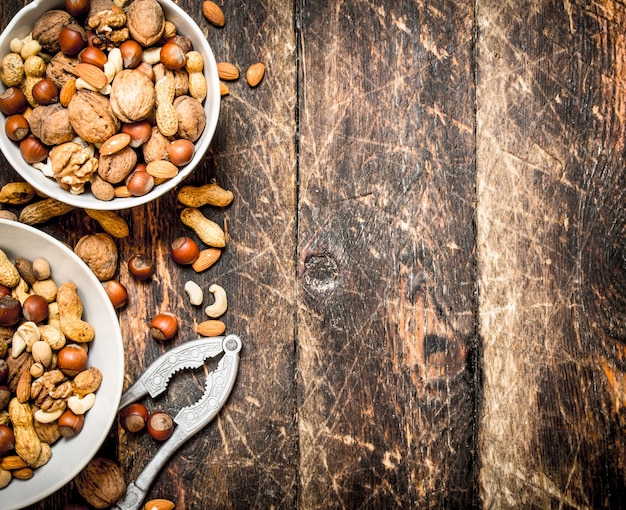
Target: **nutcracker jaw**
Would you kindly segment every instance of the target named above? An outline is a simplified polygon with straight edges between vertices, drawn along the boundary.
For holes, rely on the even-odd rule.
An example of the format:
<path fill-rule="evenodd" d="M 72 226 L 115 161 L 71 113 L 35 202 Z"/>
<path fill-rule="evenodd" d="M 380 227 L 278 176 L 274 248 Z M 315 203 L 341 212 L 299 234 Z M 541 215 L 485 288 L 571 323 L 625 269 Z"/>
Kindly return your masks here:
<path fill-rule="evenodd" d="M 234 334 L 226 336 L 201 338 L 187 342 L 166 352 L 151 364 L 141 377 L 122 396 L 120 409 L 149 394 L 153 398 L 167 389 L 168 382 L 174 373 L 182 369 L 197 368 L 203 365 L 206 359 L 215 357 L 224 353 L 216 369 L 206 377 L 206 392 L 197 403 L 182 408 L 174 418 L 176 426 L 172 435 L 160 448 L 155 456 L 133 482 L 128 485 L 125 498 L 112 507 L 115 510 L 135 510 L 139 509 L 152 482 L 167 461 L 177 449 L 212 420 L 222 408 L 231 392 L 237 375 L 239 360 L 239 355 L 242 345 L 240 338 Z"/>

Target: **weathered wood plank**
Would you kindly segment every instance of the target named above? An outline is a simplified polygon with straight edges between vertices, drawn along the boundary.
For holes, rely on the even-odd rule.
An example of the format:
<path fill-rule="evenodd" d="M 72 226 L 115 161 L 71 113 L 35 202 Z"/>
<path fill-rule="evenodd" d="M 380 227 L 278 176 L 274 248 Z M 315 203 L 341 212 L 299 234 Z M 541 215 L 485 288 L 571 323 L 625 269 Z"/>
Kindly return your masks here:
<path fill-rule="evenodd" d="M 473 15 L 472 2 L 387 2 L 377 5 L 361 1 L 333 3 L 308 3 L 302 13 L 300 125 L 299 276 L 302 290 L 298 328 L 299 347 L 301 488 L 299 502 L 302 508 L 466 507 L 474 500 L 473 449 L 474 385 L 471 346 L 475 338 L 474 263 L 474 93 L 472 83 L 472 33 Z"/>
<path fill-rule="evenodd" d="M 484 1 L 478 3 L 477 163 L 479 188 L 477 212 L 483 352 L 484 394 L 480 426 L 481 496 L 486 508 L 543 508 L 561 506 L 572 508 L 624 508 L 625 479 L 624 418 L 625 265 L 624 260 L 626 214 L 624 209 L 625 73 L 624 65 L 626 13 L 623 2 L 516 2 Z"/>

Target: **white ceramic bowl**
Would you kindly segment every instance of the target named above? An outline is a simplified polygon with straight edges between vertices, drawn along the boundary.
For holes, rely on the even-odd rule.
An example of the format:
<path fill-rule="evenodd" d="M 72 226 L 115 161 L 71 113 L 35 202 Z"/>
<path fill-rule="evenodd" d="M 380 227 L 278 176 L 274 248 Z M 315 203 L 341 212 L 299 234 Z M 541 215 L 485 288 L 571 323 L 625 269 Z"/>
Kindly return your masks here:
<path fill-rule="evenodd" d="M 90 346 L 89 365 L 98 367 L 103 375 L 102 383 L 96 394 L 96 404 L 87 412 L 83 430 L 72 438 L 61 438 L 52 445 L 52 458 L 47 464 L 35 470 L 34 476 L 28 481 L 13 479 L 5 489 L 0 489 L 0 508 L 7 510 L 22 508 L 43 499 L 71 481 L 98 452 L 115 421 L 123 387 L 124 371 L 124 353 L 121 332 L 117 315 L 102 285 L 83 261 L 64 244 L 35 228 L 16 222 L 0 219 L 0 247 L 12 261 L 18 256 L 31 260 L 41 256 L 48 261 L 52 270 L 52 279 L 59 285 L 67 281 L 75 282 L 84 307 L 83 318 L 95 327 L 96 335 Z"/>
<path fill-rule="evenodd" d="M 208 93 L 204 103 L 206 118 L 206 126 L 201 136 L 195 143 L 195 153 L 191 162 L 180 169 L 177 176 L 160 185 L 155 186 L 151 192 L 141 197 L 115 198 L 111 201 L 98 200 L 88 191 L 79 195 L 74 195 L 62 189 L 55 180 L 47 177 L 24 161 L 20 153 L 18 144 L 10 140 L 6 135 L 4 129 L 0 129 L 0 148 L 10 164 L 27 182 L 44 194 L 76 207 L 104 210 L 118 210 L 134 207 L 151 201 L 170 191 L 189 176 L 205 155 L 215 131 L 219 115 L 220 103 L 219 81 L 215 58 L 205 36 L 191 17 L 172 1 L 166 0 L 158 0 L 162 6 L 167 20 L 172 21 L 176 26 L 179 33 L 185 35 L 192 41 L 194 49 L 200 52 L 204 58 L 204 72 L 207 82 Z M 56 8 L 63 8 L 64 2 L 60 0 L 35 0 L 18 12 L 0 35 L 0 58 L 10 52 L 9 42 L 15 37 L 23 38 L 29 34 L 35 22 L 45 11 Z M 3 91 L 7 88 L 0 82 L 0 90 Z M 3 124 L 5 117 L 0 114 Z"/>

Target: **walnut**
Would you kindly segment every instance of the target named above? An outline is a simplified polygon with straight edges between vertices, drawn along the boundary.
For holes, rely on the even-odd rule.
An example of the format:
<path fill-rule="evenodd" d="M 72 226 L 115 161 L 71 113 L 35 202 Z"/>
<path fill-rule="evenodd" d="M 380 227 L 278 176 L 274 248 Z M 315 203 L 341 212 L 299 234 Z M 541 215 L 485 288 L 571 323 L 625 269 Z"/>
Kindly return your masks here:
<path fill-rule="evenodd" d="M 152 128 L 152 136 L 142 146 L 143 157 L 146 164 L 152 161 L 165 160 L 169 160 L 169 151 L 170 141 L 161 133 L 157 126 Z"/>
<path fill-rule="evenodd" d="M 91 144 L 83 145 L 73 142 L 68 142 L 54 147 L 49 154 L 55 179 L 64 187 L 68 188 L 72 194 L 78 194 L 83 193 L 85 184 L 90 181 L 92 176 L 98 167 L 98 159 L 94 157 L 94 149 Z"/>
<path fill-rule="evenodd" d="M 120 122 L 113 111 L 108 98 L 97 92 L 86 90 L 79 90 L 72 98 L 68 106 L 70 122 L 75 132 L 85 141 L 96 144 L 102 143 L 116 133 L 120 128 Z"/>
<path fill-rule="evenodd" d="M 110 235 L 103 233 L 85 235 L 79 240 L 74 249 L 75 253 L 88 265 L 100 281 L 105 281 L 110 279 L 114 276 L 117 269 L 118 257 L 118 251 L 115 243 L 113 239 Z"/>
<path fill-rule="evenodd" d="M 204 109 L 201 103 L 191 96 L 184 95 L 176 98 L 173 103 L 178 117 L 178 128 L 177 137 L 186 139 L 195 142 L 201 136 L 206 124 L 206 118 Z"/>
<path fill-rule="evenodd" d="M 122 122 L 129 123 L 137 121 L 144 120 L 150 116 L 154 107 L 156 97 L 154 84 L 143 72 L 131 69 L 126 69 L 116 74 L 111 86 L 110 101 L 112 109 L 115 114 Z"/>
<path fill-rule="evenodd" d="M 93 507 L 99 509 L 112 507 L 115 503 L 123 497 L 126 492 L 126 483 L 121 469 L 115 462 L 110 459 L 101 457 L 96 457 L 90 461 L 74 480 L 77 489 L 81 496 Z"/>
<path fill-rule="evenodd" d="M 92 0 L 86 22 L 87 26 L 99 34 L 113 31 L 113 29 L 120 29 L 126 25 L 126 15 L 123 10 L 113 4 L 113 0 Z"/>
<path fill-rule="evenodd" d="M 68 142 L 75 137 L 75 133 L 70 123 L 69 114 L 68 110 L 59 104 L 56 103 L 48 106 L 36 106 L 32 111 L 29 118 L 29 122 L 32 133 L 46 145 L 56 145 Z"/>
<path fill-rule="evenodd" d="M 54 82 L 60 90 L 66 82 L 73 78 L 76 78 L 75 67 L 80 62 L 79 58 L 67 56 L 61 52 L 59 52 L 55 55 L 54 55 L 46 67 L 45 71 L 46 77 Z"/>
<path fill-rule="evenodd" d="M 64 26 L 76 23 L 75 19 L 66 11 L 58 9 L 54 9 L 46 12 L 36 21 L 33 27 L 32 34 L 33 39 L 37 40 L 44 50 L 54 55 L 61 50 L 58 41 L 60 33 Z"/>
<path fill-rule="evenodd" d="M 110 155 L 99 155 L 98 175 L 104 180 L 112 184 L 116 184 L 124 180 L 130 173 L 137 164 L 137 154 L 133 148 L 128 146 Z"/>
<path fill-rule="evenodd" d="M 155 44 L 163 35 L 165 28 L 165 16 L 161 6 L 156 0 L 136 0 L 127 8 L 127 24 L 132 37 L 143 46 L 147 47 Z"/>

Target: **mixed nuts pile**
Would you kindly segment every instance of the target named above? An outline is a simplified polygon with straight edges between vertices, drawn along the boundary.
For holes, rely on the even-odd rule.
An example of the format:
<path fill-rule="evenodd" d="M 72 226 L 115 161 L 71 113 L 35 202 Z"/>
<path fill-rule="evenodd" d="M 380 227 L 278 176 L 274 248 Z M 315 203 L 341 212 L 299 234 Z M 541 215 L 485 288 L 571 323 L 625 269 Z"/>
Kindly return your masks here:
<path fill-rule="evenodd" d="M 52 455 L 51 445 L 63 437 L 72 437 L 82 431 L 86 413 L 95 405 L 96 393 L 102 381 L 102 374 L 96 366 L 88 366 L 89 345 L 95 336 L 94 328 L 82 319 L 83 305 L 76 285 L 70 281 L 57 286 L 48 263 L 43 257 L 30 261 L 20 257 L 12 262 L 0 248 L 0 489 L 8 485 L 12 479 L 29 479 L 34 475 L 34 471 L 48 462 Z"/>
<path fill-rule="evenodd" d="M 195 146 L 207 123 L 203 103 L 207 95 L 203 55 L 195 50 L 190 39 L 177 31 L 177 27 L 166 19 L 161 5 L 155 0 L 135 0 L 131 2 L 104 0 L 66 0 L 64 9 L 47 10 L 35 23 L 27 38 L 11 40 L 11 51 L 0 60 L 0 78 L 7 89 L 0 97 L 0 111 L 6 115 L 5 132 L 10 139 L 18 143 L 24 160 L 58 182 L 62 188 L 73 194 L 83 194 L 88 188 L 98 200 L 111 200 L 116 197 L 141 196 L 151 191 L 154 186 L 177 175 L 180 167 L 189 163 L 194 156 Z"/>

